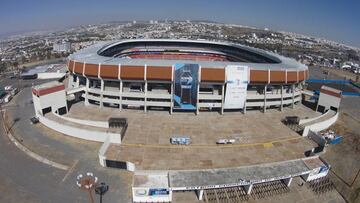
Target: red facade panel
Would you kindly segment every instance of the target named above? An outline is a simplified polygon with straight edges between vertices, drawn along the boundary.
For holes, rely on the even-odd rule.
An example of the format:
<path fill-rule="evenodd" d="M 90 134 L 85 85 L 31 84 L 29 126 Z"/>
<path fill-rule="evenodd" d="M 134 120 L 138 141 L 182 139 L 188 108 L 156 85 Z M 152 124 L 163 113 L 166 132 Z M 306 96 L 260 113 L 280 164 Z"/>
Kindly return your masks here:
<path fill-rule="evenodd" d="M 172 67 L 163 67 L 151 66 L 147 66 L 146 75 L 147 73 L 146 78 L 148 80 L 166 80 L 170 81 L 172 78 Z"/>
<path fill-rule="evenodd" d="M 250 83 L 268 83 L 268 70 L 250 70 Z"/>
<path fill-rule="evenodd" d="M 225 68 L 201 68 L 201 81 L 206 82 L 224 82 L 225 80 Z"/>
<path fill-rule="evenodd" d="M 119 66 L 117 65 L 101 65 L 100 68 L 100 77 L 103 78 L 110 78 L 114 79 L 118 78 L 118 76 Z"/>
<path fill-rule="evenodd" d="M 83 63 L 77 62 L 75 62 L 75 65 L 74 72 L 78 74 L 83 74 L 83 65 L 84 67 Z"/>
<path fill-rule="evenodd" d="M 36 96 L 41 96 L 49 94 L 60 91 L 65 89 L 65 86 L 64 85 L 60 85 L 58 86 L 57 86 L 49 88 L 37 90 L 33 88 L 32 90 L 33 94 L 38 95 Z"/>
<path fill-rule="evenodd" d="M 286 72 L 284 71 L 271 71 L 270 74 L 270 83 L 284 83 L 286 80 Z"/>
<path fill-rule="evenodd" d="M 85 64 L 85 69 L 84 73 L 86 76 L 97 77 L 98 77 L 98 64 Z"/>
<path fill-rule="evenodd" d="M 121 79 L 136 80 L 144 80 L 144 70 L 145 70 L 144 66 L 121 66 L 121 73 L 120 75 Z"/>
<path fill-rule="evenodd" d="M 287 74 L 287 82 L 289 83 L 293 83 L 297 82 L 297 72 L 295 71 L 288 71 Z"/>

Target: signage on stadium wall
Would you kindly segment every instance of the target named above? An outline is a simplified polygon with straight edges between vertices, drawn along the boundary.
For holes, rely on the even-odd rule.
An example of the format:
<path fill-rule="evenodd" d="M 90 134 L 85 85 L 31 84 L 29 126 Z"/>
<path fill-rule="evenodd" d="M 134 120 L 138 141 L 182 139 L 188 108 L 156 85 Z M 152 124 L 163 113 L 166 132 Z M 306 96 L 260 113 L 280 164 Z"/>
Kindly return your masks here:
<path fill-rule="evenodd" d="M 133 198 L 133 202 L 171 202 L 172 195 L 170 189 L 168 188 L 148 188 L 144 187 L 136 188 L 133 187 L 132 190 Z"/>
<path fill-rule="evenodd" d="M 188 64 L 178 63 L 174 65 L 174 81 L 175 83 L 173 99 L 174 103 L 174 109 L 193 110 L 197 109 L 197 96 L 198 88 L 199 68 L 199 64 Z"/>
<path fill-rule="evenodd" d="M 227 109 L 243 109 L 246 101 L 247 91 L 247 87 L 249 79 L 248 70 L 248 66 L 230 65 L 226 67 L 226 88 L 225 97 L 224 108 Z"/>
<path fill-rule="evenodd" d="M 195 186 L 181 187 L 173 188 L 171 189 L 175 191 L 188 190 L 193 190 L 210 189 L 214 189 L 221 188 L 234 187 L 248 185 L 252 184 L 248 182 L 243 181 L 245 182 L 233 183 L 225 184 L 215 185 L 199 186 Z"/>

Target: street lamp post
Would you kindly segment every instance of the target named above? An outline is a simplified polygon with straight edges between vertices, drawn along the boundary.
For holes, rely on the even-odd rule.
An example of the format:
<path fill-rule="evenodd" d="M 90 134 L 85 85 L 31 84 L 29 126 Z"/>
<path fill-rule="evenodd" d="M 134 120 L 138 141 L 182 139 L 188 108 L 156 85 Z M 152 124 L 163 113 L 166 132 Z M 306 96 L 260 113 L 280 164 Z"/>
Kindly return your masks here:
<path fill-rule="evenodd" d="M 98 179 L 93 173 L 89 172 L 88 171 L 85 175 L 81 174 L 78 175 L 76 183 L 78 187 L 82 190 L 87 191 L 89 195 L 89 199 L 91 203 L 94 203 L 94 199 L 92 194 L 92 190 L 95 186 L 96 182 L 97 184 Z"/>
<path fill-rule="evenodd" d="M 102 196 L 109 190 L 109 186 L 107 185 L 103 182 L 101 183 L 100 184 L 96 186 L 95 191 L 96 194 L 100 195 L 100 203 L 102 203 Z"/>

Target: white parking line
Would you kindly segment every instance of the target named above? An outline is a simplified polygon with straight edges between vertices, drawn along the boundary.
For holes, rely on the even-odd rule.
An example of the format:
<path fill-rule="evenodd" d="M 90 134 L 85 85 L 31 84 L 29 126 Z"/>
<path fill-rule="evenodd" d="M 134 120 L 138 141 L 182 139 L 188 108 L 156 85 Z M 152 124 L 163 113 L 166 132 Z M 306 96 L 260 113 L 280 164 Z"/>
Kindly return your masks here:
<path fill-rule="evenodd" d="M 75 167 L 79 161 L 80 160 L 76 160 L 74 163 L 65 175 L 63 179 L 62 180 L 63 183 L 67 178 L 73 171 Z"/>

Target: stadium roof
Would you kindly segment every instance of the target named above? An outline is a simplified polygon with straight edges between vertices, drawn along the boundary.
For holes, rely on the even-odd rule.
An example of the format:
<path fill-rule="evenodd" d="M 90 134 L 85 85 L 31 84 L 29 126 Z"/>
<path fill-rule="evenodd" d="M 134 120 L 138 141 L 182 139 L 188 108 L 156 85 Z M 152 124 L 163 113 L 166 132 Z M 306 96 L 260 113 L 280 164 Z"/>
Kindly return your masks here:
<path fill-rule="evenodd" d="M 281 56 L 277 54 L 262 50 L 241 45 L 224 42 L 216 42 L 201 40 L 184 40 L 162 39 L 136 39 L 134 40 L 129 40 L 108 42 L 100 42 L 94 45 L 79 51 L 69 56 L 69 59 L 79 62 L 84 62 L 88 64 L 116 65 L 119 64 L 124 65 L 141 66 L 143 65 L 170 66 L 176 63 L 195 63 L 208 68 L 215 68 L 224 67 L 228 65 L 245 65 L 251 67 L 252 69 L 265 70 L 269 69 L 276 70 L 307 70 L 308 67 L 292 59 Z M 120 57 L 116 57 L 118 53 L 126 49 L 131 49 L 132 47 L 145 46 L 156 46 L 157 44 L 160 46 L 166 46 L 187 47 L 199 49 L 206 49 L 219 52 L 223 52 L 225 54 L 229 54 L 240 53 L 240 56 L 235 55 L 238 59 L 245 55 L 245 56 L 250 57 L 251 55 L 256 56 L 254 60 L 245 59 L 244 61 L 206 61 L 190 60 L 154 59 L 135 58 Z"/>

